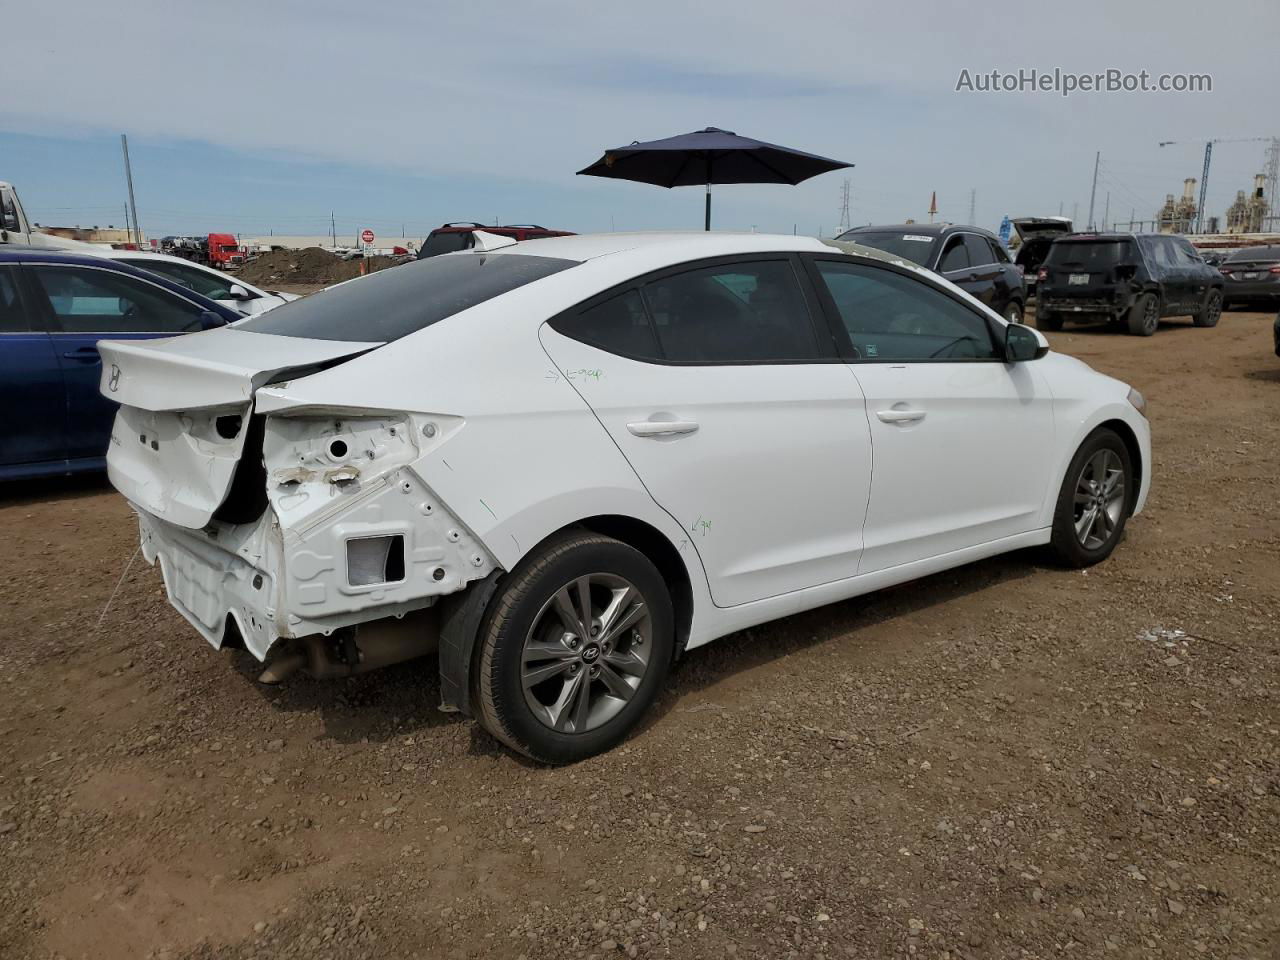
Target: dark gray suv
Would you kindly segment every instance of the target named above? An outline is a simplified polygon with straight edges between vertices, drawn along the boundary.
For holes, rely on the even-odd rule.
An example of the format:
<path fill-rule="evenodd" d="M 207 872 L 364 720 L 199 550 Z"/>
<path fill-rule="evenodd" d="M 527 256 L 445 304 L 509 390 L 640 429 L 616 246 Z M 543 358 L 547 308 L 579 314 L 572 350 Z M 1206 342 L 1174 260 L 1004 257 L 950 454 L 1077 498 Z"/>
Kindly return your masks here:
<path fill-rule="evenodd" d="M 981 228 L 961 225 L 912 224 L 856 227 L 840 235 L 837 240 L 865 245 L 914 262 L 940 274 L 1012 322 L 1021 322 L 1027 296 L 1021 269 L 1013 264 L 1008 254 L 994 234 Z"/>
<path fill-rule="evenodd" d="M 1061 330 L 1066 321 L 1109 321 L 1135 335 L 1149 336 L 1155 333 L 1162 318 L 1189 315 L 1196 326 L 1215 327 L 1223 309 L 1223 277 L 1217 270 L 1205 263 L 1186 238 L 1178 235 L 1107 233 L 1103 234 L 1073 234 L 1054 241 L 1037 276 L 1037 326 L 1043 330 Z"/>

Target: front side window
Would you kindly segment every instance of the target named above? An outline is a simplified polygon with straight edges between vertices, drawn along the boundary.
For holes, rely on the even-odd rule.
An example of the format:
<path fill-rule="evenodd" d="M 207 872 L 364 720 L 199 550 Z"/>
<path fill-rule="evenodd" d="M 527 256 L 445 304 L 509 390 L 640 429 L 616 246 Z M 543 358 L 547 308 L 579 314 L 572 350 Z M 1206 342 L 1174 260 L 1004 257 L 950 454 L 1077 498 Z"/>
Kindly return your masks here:
<path fill-rule="evenodd" d="M 29 264 L 25 270 L 47 297 L 60 332 L 98 334 L 136 332 L 171 333 L 191 332 L 201 329 L 202 309 L 173 293 L 134 277 L 97 268 Z"/>
<path fill-rule="evenodd" d="M 820 259 L 818 269 L 858 356 L 861 361 L 966 361 L 999 359 L 986 319 L 924 281 L 882 268 Z"/>
<path fill-rule="evenodd" d="M 968 268 L 971 264 L 966 250 L 963 237 L 956 236 L 949 240 L 939 263 L 938 272 L 946 273 Z"/>
<path fill-rule="evenodd" d="M 645 283 L 642 290 L 663 356 L 668 361 L 687 363 L 743 363 L 823 359 L 804 297 L 789 259 L 751 262 L 738 262 L 692 270 Z"/>
<path fill-rule="evenodd" d="M 177 263 L 156 259 L 131 259 L 126 262 L 136 267 L 165 277 L 211 299 L 218 300 L 232 299 L 230 287 L 236 282 L 223 274 L 207 272 L 184 263 Z"/>

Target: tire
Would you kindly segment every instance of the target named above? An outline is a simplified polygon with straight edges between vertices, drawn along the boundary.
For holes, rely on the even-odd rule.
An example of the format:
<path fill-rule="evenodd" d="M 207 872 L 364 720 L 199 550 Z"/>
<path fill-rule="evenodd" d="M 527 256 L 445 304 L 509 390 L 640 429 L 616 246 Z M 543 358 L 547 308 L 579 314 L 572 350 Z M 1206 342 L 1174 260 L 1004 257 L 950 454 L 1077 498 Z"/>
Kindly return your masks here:
<path fill-rule="evenodd" d="M 1015 300 L 1006 304 L 1002 315 L 1009 323 L 1023 323 L 1023 309 L 1020 303 Z"/>
<path fill-rule="evenodd" d="M 1044 313 L 1037 311 L 1036 322 L 1037 329 L 1053 332 L 1057 332 L 1062 330 L 1064 325 L 1064 320 L 1062 316 L 1058 314 Z"/>
<path fill-rule="evenodd" d="M 1121 538 L 1137 492 L 1137 482 L 1128 450 L 1121 438 L 1111 429 L 1100 428 L 1086 438 L 1072 459 L 1065 475 L 1055 507 L 1049 551 L 1052 561 L 1070 568 L 1082 568 L 1101 562 L 1109 556 Z M 1110 489 L 1096 487 L 1099 474 L 1111 480 L 1117 470 L 1120 478 Z M 1087 519 L 1092 509 L 1094 520 Z M 1077 504 L 1077 493 L 1083 502 Z"/>
<path fill-rule="evenodd" d="M 1160 315 L 1159 302 L 1154 294 L 1147 293 L 1142 295 L 1137 299 L 1128 313 L 1127 320 L 1127 327 L 1130 334 L 1140 336 L 1152 336 L 1158 328 Z"/>
<path fill-rule="evenodd" d="M 1210 328 L 1216 326 L 1224 309 L 1222 292 L 1212 288 L 1206 296 L 1205 302 L 1200 312 L 1193 315 L 1194 326 Z"/>
<path fill-rule="evenodd" d="M 512 749 L 547 764 L 573 763 L 612 748 L 636 726 L 664 683 L 674 650 L 674 617 L 669 592 L 659 571 L 642 552 L 611 538 L 587 532 L 575 532 L 548 542 L 520 563 L 495 594 L 481 631 L 475 685 L 478 720 L 491 735 Z M 613 636 L 603 618 L 628 588 L 634 593 L 612 620 L 623 628 Z M 582 624 L 582 584 L 591 605 L 591 624 Z M 526 686 L 525 679 L 531 674 L 542 678 Z"/>

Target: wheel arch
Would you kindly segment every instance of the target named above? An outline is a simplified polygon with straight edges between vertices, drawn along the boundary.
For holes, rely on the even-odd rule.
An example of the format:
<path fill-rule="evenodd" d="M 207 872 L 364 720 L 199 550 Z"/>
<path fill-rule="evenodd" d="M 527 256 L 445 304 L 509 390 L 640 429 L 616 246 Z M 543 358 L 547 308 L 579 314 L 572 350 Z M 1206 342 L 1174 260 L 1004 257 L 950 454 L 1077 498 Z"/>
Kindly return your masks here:
<path fill-rule="evenodd" d="M 1136 434 L 1131 426 L 1123 420 L 1114 418 L 1103 421 L 1090 434 L 1102 429 L 1108 429 L 1117 434 L 1125 446 L 1135 473 L 1134 481 L 1128 507 L 1129 515 L 1133 514 L 1142 484 L 1146 466 L 1142 458 L 1142 449 Z"/>

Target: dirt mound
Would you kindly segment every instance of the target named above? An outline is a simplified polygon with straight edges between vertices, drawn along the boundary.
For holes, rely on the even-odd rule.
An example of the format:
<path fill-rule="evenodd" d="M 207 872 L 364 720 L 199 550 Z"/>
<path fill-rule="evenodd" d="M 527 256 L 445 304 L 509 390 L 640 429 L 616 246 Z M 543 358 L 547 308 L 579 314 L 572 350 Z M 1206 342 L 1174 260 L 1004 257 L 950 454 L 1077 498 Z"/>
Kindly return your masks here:
<path fill-rule="evenodd" d="M 263 254 L 243 268 L 238 275 L 250 283 L 262 286 L 284 283 L 291 284 L 328 284 L 350 279 L 360 275 L 361 260 L 345 261 L 318 246 L 297 250 L 278 250 Z M 374 271 L 395 265 L 396 261 L 388 256 L 375 256 L 367 261 L 366 270 Z"/>

